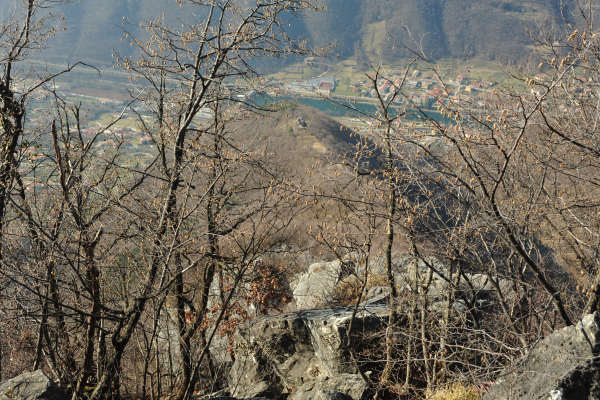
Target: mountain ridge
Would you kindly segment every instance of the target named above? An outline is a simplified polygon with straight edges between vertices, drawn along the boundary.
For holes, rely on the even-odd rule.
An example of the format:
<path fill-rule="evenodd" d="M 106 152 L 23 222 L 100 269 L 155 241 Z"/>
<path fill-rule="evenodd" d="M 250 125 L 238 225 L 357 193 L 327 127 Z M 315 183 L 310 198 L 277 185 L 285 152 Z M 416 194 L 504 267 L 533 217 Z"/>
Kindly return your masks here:
<path fill-rule="evenodd" d="M 320 47 L 333 43 L 337 44 L 332 53 L 341 58 L 354 57 L 364 64 L 373 61 L 393 62 L 411 55 L 411 51 L 421 46 L 427 55 L 433 58 L 452 58 L 465 59 L 477 57 L 490 60 L 523 60 L 531 55 L 529 47 L 532 43 L 526 31 L 541 26 L 559 31 L 566 29 L 575 20 L 574 13 L 576 0 L 348 0 L 326 0 L 327 10 L 322 12 L 306 12 L 286 20 L 293 37 L 310 39 L 313 45 Z M 202 19 L 202 9 L 193 14 L 181 8 L 172 0 L 172 6 L 166 7 L 164 0 L 75 0 L 59 6 L 57 13 L 64 15 L 66 31 L 60 32 L 50 43 L 43 56 L 52 60 L 67 62 L 81 59 L 107 65 L 112 64 L 114 51 L 124 55 L 131 55 L 133 51 L 127 40 L 122 40 L 125 28 L 134 36 L 141 36 L 140 23 L 165 13 L 167 20 L 174 23 L 192 23 Z M 5 20 L 20 0 L 0 0 L 0 19 Z"/>

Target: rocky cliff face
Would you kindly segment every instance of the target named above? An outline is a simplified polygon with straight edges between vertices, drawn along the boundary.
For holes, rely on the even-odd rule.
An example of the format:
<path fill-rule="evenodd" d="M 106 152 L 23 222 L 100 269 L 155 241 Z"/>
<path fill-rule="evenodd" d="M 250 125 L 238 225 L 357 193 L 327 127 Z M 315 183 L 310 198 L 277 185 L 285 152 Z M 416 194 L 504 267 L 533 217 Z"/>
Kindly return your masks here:
<path fill-rule="evenodd" d="M 239 398 L 262 396 L 277 398 L 285 396 L 290 400 L 326 399 L 343 398 L 360 399 L 366 394 L 367 386 L 354 363 L 346 345 L 352 312 L 352 308 L 334 308 L 332 309 L 301 311 L 277 316 L 261 318 L 252 321 L 240 328 L 235 337 L 235 360 L 228 379 L 228 386 L 232 396 Z M 364 335 L 381 331 L 388 316 L 388 308 L 384 306 L 373 306 L 362 309 L 357 315 L 353 327 L 353 332 L 359 332 Z"/>

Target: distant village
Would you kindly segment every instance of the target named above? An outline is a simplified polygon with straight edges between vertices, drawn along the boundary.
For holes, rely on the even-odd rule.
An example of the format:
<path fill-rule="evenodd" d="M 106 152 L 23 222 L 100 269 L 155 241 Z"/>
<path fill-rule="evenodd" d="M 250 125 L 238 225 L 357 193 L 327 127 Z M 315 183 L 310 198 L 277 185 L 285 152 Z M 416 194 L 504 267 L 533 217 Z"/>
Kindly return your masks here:
<path fill-rule="evenodd" d="M 402 87 L 408 98 L 399 98 L 398 102 L 408 101 L 419 106 L 430 107 L 437 101 L 443 101 L 447 98 L 455 101 L 467 97 L 476 100 L 487 91 L 498 84 L 494 82 L 474 79 L 462 74 L 454 77 L 450 77 L 444 82 L 445 89 L 437 77 L 431 72 L 423 72 L 416 70 L 402 82 L 404 77 L 397 73 L 393 74 L 386 79 L 381 79 L 378 89 L 383 96 L 387 96 L 392 93 L 395 87 Z M 366 101 L 375 99 L 377 94 L 370 81 L 366 79 L 350 83 L 350 90 L 353 95 L 339 95 L 337 91 L 339 82 L 335 76 L 324 75 L 314 78 L 289 82 L 283 82 L 271 81 L 271 94 L 275 96 L 282 95 L 287 95 L 323 97 L 342 97 L 348 99 L 364 100 Z M 481 105 L 483 105 L 483 98 L 481 98 Z"/>

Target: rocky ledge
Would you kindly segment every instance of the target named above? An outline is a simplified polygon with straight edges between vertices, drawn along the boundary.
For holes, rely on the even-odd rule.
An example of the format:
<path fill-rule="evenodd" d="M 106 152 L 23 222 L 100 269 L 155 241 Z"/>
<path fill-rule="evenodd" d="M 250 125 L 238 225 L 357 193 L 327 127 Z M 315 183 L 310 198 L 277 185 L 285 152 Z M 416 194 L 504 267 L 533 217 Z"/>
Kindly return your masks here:
<path fill-rule="evenodd" d="M 353 314 L 353 308 L 339 308 L 302 311 L 270 317 L 258 318 L 240 328 L 234 338 L 235 360 L 229 376 L 228 384 L 231 395 L 237 398 L 246 398 L 260 396 L 271 398 L 286 397 L 290 400 L 327 399 L 360 399 L 366 395 L 367 386 L 352 360 L 351 354 L 347 347 L 348 328 Z M 368 306 L 361 309 L 357 314 L 352 327 L 353 332 L 368 333 L 381 331 L 389 312 L 387 306 Z"/>
<path fill-rule="evenodd" d="M 228 397 L 218 397 L 219 400 L 249 399 L 296 400 L 365 400 L 371 396 L 363 376 L 370 376 L 371 371 L 363 363 L 359 371 L 348 348 L 347 341 L 353 313 L 353 308 L 340 307 L 321 310 L 310 310 L 254 319 L 239 327 L 234 339 L 234 362 L 228 378 Z M 600 400 L 600 318 L 597 313 L 586 316 L 574 326 L 566 327 L 551 334 L 531 349 L 526 356 L 508 369 L 484 396 L 484 400 L 527 400 L 532 399 L 555 400 Z M 0 384 L 0 400 L 67 400 L 69 396 L 41 371 L 26 373 Z M 389 314 L 388 306 L 365 304 L 358 311 L 351 330 L 359 337 L 368 337 L 382 332 Z M 354 342 L 355 349 L 366 343 Z"/>

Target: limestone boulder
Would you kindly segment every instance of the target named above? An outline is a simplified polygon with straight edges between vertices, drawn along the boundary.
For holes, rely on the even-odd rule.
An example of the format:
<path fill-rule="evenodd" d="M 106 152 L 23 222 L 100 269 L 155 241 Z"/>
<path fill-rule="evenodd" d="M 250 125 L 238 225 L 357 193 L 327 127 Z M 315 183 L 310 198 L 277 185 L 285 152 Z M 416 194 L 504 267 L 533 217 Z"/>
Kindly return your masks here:
<path fill-rule="evenodd" d="M 0 400 L 66 400 L 71 398 L 66 391 L 62 389 L 54 382 L 41 370 L 24 373 L 16 377 L 6 381 L 0 384 Z"/>
<path fill-rule="evenodd" d="M 566 327 L 553 333 L 540 342 L 521 360 L 513 366 L 509 368 L 505 376 L 499 379 L 484 396 L 484 400 L 528 400 L 532 399 L 555 400 L 600 400 L 600 319 L 597 313 L 586 316 L 574 326 Z"/>
<path fill-rule="evenodd" d="M 319 262 L 311 264 L 306 271 L 299 274 L 294 278 L 291 284 L 295 305 L 297 310 L 303 310 L 326 307 L 331 305 L 331 302 L 338 286 L 345 283 L 351 277 L 362 279 L 364 275 L 364 266 L 362 261 L 354 254 L 350 253 L 341 260 L 337 260 L 325 262 Z M 383 257 L 371 257 L 369 264 L 369 273 L 371 277 L 377 276 L 382 279 L 386 274 Z M 394 261 L 393 266 L 394 273 L 399 280 L 405 273 L 407 257 L 402 257 Z M 366 298 L 371 298 L 370 293 Z M 378 293 L 375 297 L 382 293 Z"/>
<path fill-rule="evenodd" d="M 342 272 L 342 262 L 339 260 L 328 262 L 322 262 L 311 264 L 306 272 L 301 274 L 294 283 L 293 292 L 294 301 L 297 309 L 301 310 L 317 308 L 324 306 L 332 296 L 337 284 L 341 278 Z"/>

